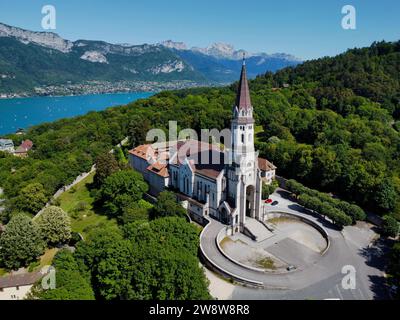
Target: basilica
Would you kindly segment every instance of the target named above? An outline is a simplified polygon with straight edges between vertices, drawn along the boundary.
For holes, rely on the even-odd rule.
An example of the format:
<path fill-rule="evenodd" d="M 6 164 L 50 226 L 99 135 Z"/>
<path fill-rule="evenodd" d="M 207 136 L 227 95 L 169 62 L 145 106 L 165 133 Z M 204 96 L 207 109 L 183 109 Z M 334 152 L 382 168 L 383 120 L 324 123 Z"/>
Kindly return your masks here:
<path fill-rule="evenodd" d="M 220 145 L 189 139 L 142 145 L 136 147 L 130 151 L 129 161 L 132 168 L 142 173 L 145 179 L 149 184 L 151 194 L 155 195 L 166 189 L 173 190 L 186 208 L 192 219 L 202 223 L 207 216 L 211 216 L 230 226 L 232 233 L 245 231 L 246 219 L 263 220 L 263 209 L 262 188 L 264 183 L 269 184 L 275 176 L 276 167 L 267 160 L 259 157 L 254 146 L 254 134 L 255 126 L 252 106 L 247 78 L 245 59 L 243 63 L 236 99 L 232 111 L 230 146 L 222 150 Z"/>

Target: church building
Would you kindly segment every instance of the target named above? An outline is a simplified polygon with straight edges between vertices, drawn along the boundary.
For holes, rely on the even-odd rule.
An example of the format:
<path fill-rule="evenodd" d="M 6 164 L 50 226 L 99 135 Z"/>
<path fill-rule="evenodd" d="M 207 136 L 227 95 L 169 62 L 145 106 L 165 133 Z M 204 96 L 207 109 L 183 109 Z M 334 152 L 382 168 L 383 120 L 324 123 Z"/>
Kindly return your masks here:
<path fill-rule="evenodd" d="M 259 157 L 254 147 L 254 132 L 255 126 L 249 88 L 247 78 L 245 61 L 244 59 L 235 104 L 232 111 L 231 132 L 231 146 L 222 151 L 219 145 L 190 139 L 143 145 L 137 147 L 130 151 L 129 159 L 131 167 L 142 173 L 145 179 L 149 184 L 151 193 L 155 195 L 167 188 L 174 191 L 185 206 L 193 220 L 203 223 L 205 216 L 210 216 L 230 226 L 232 233 L 239 232 L 245 232 L 246 219 L 251 219 L 263 220 L 263 208 L 262 187 L 264 183 L 269 184 L 275 176 L 276 167 L 267 160 Z M 158 160 L 153 160 L 155 155 Z"/>

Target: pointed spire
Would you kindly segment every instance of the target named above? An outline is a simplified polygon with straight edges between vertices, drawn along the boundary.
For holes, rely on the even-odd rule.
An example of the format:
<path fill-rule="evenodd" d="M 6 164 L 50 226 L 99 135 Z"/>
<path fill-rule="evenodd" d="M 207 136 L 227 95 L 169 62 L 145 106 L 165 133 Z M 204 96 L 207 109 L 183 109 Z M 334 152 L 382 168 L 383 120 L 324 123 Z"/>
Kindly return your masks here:
<path fill-rule="evenodd" d="M 245 53 L 243 53 L 243 60 L 241 73 L 238 90 L 236 100 L 236 106 L 239 110 L 242 109 L 246 109 L 251 108 L 251 102 L 249 89 L 248 85 L 246 68 Z"/>

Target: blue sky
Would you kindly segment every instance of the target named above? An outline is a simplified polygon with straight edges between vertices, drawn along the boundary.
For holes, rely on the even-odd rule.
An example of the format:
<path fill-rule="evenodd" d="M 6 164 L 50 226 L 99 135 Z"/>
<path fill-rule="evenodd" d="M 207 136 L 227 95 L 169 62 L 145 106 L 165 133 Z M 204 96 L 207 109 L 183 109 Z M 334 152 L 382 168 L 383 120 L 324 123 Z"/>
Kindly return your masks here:
<path fill-rule="evenodd" d="M 168 39 L 185 42 L 190 46 L 206 46 L 213 42 L 228 42 L 239 48 L 254 52 L 281 52 L 290 53 L 304 59 L 316 58 L 327 55 L 334 55 L 349 48 L 365 46 L 376 40 L 386 40 L 391 41 L 400 39 L 400 0 L 394 0 L 278 0 L 147 0 L 143 1 L 133 0 L 115 0 L 111 1 L 99 0 L 0 0 L 0 22 L 36 31 L 41 31 L 42 5 L 51 4 L 57 8 L 57 34 L 71 40 L 83 39 L 108 41 L 114 43 L 154 43 Z M 342 7 L 348 4 L 353 5 L 357 11 L 357 30 L 345 30 L 341 28 Z"/>

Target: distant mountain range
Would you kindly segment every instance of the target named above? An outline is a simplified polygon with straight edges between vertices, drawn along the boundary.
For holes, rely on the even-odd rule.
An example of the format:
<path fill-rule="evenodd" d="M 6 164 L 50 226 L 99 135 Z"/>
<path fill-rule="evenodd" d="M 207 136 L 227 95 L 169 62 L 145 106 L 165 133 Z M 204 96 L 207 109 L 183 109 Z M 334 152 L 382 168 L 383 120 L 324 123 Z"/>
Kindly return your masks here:
<path fill-rule="evenodd" d="M 184 43 L 170 41 L 154 44 L 131 45 L 127 44 L 112 44 L 101 41 L 78 40 L 73 42 L 62 38 L 55 33 L 47 32 L 34 32 L 10 26 L 0 23 L 0 94 L 19 93 L 33 93 L 46 86 L 62 86 L 68 84 L 77 84 L 89 82 L 106 82 L 111 84 L 117 82 L 143 82 L 151 89 L 151 83 L 164 83 L 173 82 L 182 87 L 186 84 L 195 85 L 225 84 L 237 80 L 240 70 L 243 53 L 247 55 L 247 65 L 249 77 L 254 77 L 267 71 L 275 71 L 285 67 L 297 65 L 301 61 L 293 56 L 286 54 L 268 54 L 264 53 L 254 54 L 240 50 L 235 50 L 231 45 L 220 43 L 214 44 L 206 48 L 188 48 Z"/>

